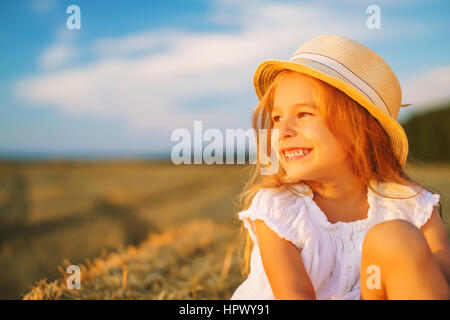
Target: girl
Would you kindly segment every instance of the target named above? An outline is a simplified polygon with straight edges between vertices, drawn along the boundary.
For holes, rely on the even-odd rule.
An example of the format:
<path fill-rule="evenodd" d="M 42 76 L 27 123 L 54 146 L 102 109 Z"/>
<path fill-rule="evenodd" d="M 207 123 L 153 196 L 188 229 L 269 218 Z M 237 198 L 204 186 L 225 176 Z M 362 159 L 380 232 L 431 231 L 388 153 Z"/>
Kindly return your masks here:
<path fill-rule="evenodd" d="M 237 288 L 231 299 L 448 299 L 450 275 L 450 248 L 442 218 L 439 194 L 434 194 L 410 178 L 403 170 L 408 151 L 408 141 L 402 128 L 396 120 L 401 103 L 401 91 L 397 78 L 384 60 L 371 50 L 357 42 L 340 36 L 321 36 L 310 40 L 301 46 L 289 61 L 269 60 L 259 66 L 254 77 L 254 84 L 260 103 L 253 114 L 253 126 L 257 133 L 260 128 L 268 128 L 272 148 L 279 160 L 280 168 L 275 175 L 261 175 L 260 149 L 254 174 L 239 197 L 245 209 L 238 214 L 248 232 L 244 261 L 248 269 L 249 237 L 253 244 L 248 278 Z M 278 129 L 279 141 L 273 141 L 270 132 Z"/>

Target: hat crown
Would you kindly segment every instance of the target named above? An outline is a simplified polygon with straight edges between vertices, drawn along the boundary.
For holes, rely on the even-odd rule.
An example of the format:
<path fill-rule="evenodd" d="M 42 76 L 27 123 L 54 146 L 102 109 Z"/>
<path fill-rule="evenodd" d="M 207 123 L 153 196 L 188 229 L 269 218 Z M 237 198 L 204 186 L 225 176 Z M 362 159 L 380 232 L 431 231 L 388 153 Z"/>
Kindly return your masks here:
<path fill-rule="evenodd" d="M 307 57 L 314 59 L 329 66 L 330 64 L 339 66 L 335 70 L 345 78 L 351 77 L 361 84 L 361 91 L 365 93 L 370 91 L 371 95 L 371 99 L 377 106 L 391 117 L 395 119 L 397 118 L 401 104 L 401 88 L 398 80 L 394 73 L 387 63 L 376 53 L 367 47 L 353 40 L 341 36 L 331 35 L 326 35 L 314 38 L 307 41 L 295 52 L 289 61 L 293 61 Z M 340 73 L 337 69 L 343 70 Z"/>

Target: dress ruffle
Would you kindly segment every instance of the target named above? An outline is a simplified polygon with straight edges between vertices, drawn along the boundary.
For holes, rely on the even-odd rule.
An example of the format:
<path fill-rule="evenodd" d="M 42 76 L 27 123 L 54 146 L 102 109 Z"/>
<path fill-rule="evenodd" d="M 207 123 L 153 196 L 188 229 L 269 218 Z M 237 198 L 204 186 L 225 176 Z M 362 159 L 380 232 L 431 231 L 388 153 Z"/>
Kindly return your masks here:
<path fill-rule="evenodd" d="M 384 218 L 383 220 L 402 219 L 409 221 L 418 228 L 420 228 L 428 221 L 431 216 L 433 211 L 433 207 L 439 205 L 440 195 L 438 194 L 434 194 L 425 189 L 419 191 L 418 187 L 412 186 L 407 186 L 390 183 L 382 183 L 379 188 L 382 193 L 400 197 L 408 197 L 415 194 L 415 196 L 404 199 L 393 199 L 382 197 L 377 198 L 380 205 L 380 209 Z"/>
<path fill-rule="evenodd" d="M 347 222 L 341 222 L 341 221 L 334 223 L 329 222 L 325 214 L 318 206 L 313 199 L 313 194 L 309 193 L 305 200 L 309 209 L 308 216 L 309 219 L 314 220 L 315 224 L 319 226 L 320 228 L 332 233 L 343 233 L 349 229 L 354 230 L 366 229 L 372 226 L 376 221 L 376 210 L 377 212 L 376 194 L 369 188 L 367 188 L 367 200 L 369 205 L 369 209 L 366 218 L 359 220 Z M 309 189 L 308 185 L 302 184 L 298 184 L 295 188 L 299 191 L 304 193 L 308 193 Z M 375 181 L 371 180 L 371 185 L 376 185 Z"/>
<path fill-rule="evenodd" d="M 239 218 L 244 221 L 244 226 L 250 231 L 250 235 L 253 241 L 257 243 L 256 233 L 253 226 L 250 221 L 258 219 L 263 220 L 271 230 L 273 230 L 279 237 L 289 241 L 296 245 L 300 250 L 304 245 L 304 233 L 306 220 L 304 217 L 305 213 L 305 209 L 300 198 L 296 199 L 290 192 L 283 187 L 278 188 L 263 188 L 258 191 L 253 199 L 249 209 L 239 212 Z"/>

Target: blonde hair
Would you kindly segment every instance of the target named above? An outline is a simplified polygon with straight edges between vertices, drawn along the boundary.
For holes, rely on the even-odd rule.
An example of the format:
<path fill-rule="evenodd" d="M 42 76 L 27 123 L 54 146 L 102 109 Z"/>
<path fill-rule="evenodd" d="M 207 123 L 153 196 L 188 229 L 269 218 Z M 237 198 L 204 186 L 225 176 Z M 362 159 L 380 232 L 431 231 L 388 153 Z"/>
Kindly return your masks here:
<path fill-rule="evenodd" d="M 324 120 L 325 124 L 338 140 L 353 161 L 353 173 L 371 190 L 380 196 L 395 199 L 407 199 L 415 196 L 424 189 L 435 189 L 412 180 L 405 172 L 394 155 L 389 137 L 380 124 L 368 111 L 340 90 L 318 79 L 305 75 L 314 83 L 315 91 L 312 95 L 317 107 Z M 284 186 L 288 190 L 296 196 L 297 192 L 291 185 L 301 182 L 309 186 L 309 193 L 316 189 L 313 181 L 302 180 L 293 182 L 288 180 L 284 170 L 281 166 L 275 175 L 261 175 L 260 170 L 263 166 L 260 161 L 260 150 L 258 149 L 257 164 L 247 167 L 252 169 L 250 177 L 241 193 L 237 197 L 237 205 L 242 211 L 249 207 L 254 196 L 261 188 Z M 273 122 L 270 116 L 273 105 L 274 92 L 281 78 L 290 72 L 295 72 L 290 70 L 282 70 L 277 75 L 253 113 L 252 120 L 252 125 L 256 132 L 257 144 L 259 149 L 259 142 L 258 129 L 268 129 L 267 146 L 270 151 L 271 132 Z M 402 185 L 419 187 L 417 193 L 405 198 L 390 196 L 381 194 L 370 185 L 371 179 L 380 182 L 394 182 Z M 244 253 L 244 263 L 242 271 L 242 275 L 248 275 L 250 254 L 253 247 L 249 232 L 247 231 Z M 439 202 L 439 214 L 442 218 L 441 202 Z M 246 230 L 242 223 L 241 232 Z"/>

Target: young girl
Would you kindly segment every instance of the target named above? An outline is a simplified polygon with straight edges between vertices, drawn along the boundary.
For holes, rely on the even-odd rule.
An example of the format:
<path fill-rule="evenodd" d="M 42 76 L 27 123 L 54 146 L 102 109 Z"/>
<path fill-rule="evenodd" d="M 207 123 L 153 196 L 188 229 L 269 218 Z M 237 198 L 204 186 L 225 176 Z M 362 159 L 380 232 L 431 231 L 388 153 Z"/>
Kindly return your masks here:
<path fill-rule="evenodd" d="M 279 161 L 280 169 L 274 175 L 261 175 L 260 149 L 254 175 L 240 196 L 244 210 L 237 215 L 248 232 L 245 260 L 247 269 L 250 248 L 249 237 L 253 244 L 248 277 L 237 289 L 230 299 L 449 299 L 450 253 L 449 243 L 441 216 L 440 195 L 434 194 L 410 179 L 403 169 L 408 153 L 408 141 L 402 128 L 396 120 L 401 104 L 401 91 L 397 78 L 384 60 L 362 44 L 340 36 L 321 36 L 310 40 L 301 46 L 289 61 L 270 60 L 262 63 L 255 72 L 254 83 L 260 103 L 253 114 L 253 127 L 257 131 L 262 128 L 269 129 L 269 139 Z M 272 141 L 270 133 L 274 128 L 278 130 L 279 141 Z"/>

